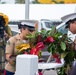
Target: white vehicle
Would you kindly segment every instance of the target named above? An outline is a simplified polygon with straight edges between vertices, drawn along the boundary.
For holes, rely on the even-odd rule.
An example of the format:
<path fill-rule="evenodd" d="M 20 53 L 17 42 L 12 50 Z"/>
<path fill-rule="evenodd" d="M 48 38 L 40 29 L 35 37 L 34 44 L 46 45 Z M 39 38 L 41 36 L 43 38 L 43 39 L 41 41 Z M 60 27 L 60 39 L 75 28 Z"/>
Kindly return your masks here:
<path fill-rule="evenodd" d="M 56 27 L 58 31 L 64 34 L 65 34 L 69 35 L 67 36 L 70 37 L 71 40 L 74 41 L 76 34 L 72 34 L 69 30 L 65 28 L 66 26 L 66 24 L 64 23 L 62 23 Z"/>

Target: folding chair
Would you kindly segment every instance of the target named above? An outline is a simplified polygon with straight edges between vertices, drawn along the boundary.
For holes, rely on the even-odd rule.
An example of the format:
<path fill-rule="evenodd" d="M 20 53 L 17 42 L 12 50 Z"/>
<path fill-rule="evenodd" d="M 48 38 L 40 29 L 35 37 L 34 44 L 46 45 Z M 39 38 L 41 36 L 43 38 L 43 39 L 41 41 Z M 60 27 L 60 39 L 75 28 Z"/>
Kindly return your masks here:
<path fill-rule="evenodd" d="M 41 71 L 44 74 L 45 70 L 47 70 L 47 69 L 53 69 L 56 70 L 57 73 L 57 68 L 59 68 L 62 67 L 64 63 L 64 59 L 61 59 L 61 63 L 51 62 L 52 59 L 51 58 L 52 57 L 52 54 L 47 52 L 45 49 L 42 53 L 43 53 L 42 55 L 43 56 L 43 54 L 44 54 L 45 57 L 49 55 L 49 56 L 46 62 L 40 62 L 38 63 L 38 69 L 43 71 Z M 44 52 L 46 52 L 44 53 Z M 46 54 L 47 53 L 47 55 Z M 47 49 L 47 48 L 46 48 Z M 44 59 L 43 60 L 44 60 Z"/>

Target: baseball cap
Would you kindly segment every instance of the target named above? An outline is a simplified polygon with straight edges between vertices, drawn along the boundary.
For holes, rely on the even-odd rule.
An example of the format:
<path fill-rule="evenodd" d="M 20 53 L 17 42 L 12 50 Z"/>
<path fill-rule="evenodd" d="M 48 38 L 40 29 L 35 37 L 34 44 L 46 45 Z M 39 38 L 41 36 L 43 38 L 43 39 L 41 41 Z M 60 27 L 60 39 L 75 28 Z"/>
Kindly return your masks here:
<path fill-rule="evenodd" d="M 76 13 L 73 13 L 66 15 L 62 17 L 61 18 L 62 22 L 65 22 L 66 24 L 66 28 L 68 28 L 70 23 L 76 20 Z"/>
<path fill-rule="evenodd" d="M 20 24 L 19 22 L 18 27 L 19 29 L 23 28 L 27 28 L 31 31 L 34 31 L 35 29 L 35 25 L 37 21 L 35 20 L 20 20 Z"/>

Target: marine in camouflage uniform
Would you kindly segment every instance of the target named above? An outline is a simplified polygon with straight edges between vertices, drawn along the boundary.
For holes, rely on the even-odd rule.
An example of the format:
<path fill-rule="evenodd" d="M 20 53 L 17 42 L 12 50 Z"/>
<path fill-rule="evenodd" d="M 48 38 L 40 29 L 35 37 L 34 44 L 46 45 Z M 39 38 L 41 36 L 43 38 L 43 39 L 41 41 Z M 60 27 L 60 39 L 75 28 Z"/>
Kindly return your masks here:
<path fill-rule="evenodd" d="M 2 71 L 4 69 L 5 57 L 5 38 L 0 38 L 0 71 Z M 2 72 L 0 72 L 0 73 L 1 73 Z"/>
<path fill-rule="evenodd" d="M 2 13 L 0 13 L 0 74 L 1 75 L 1 73 L 4 69 L 5 65 L 5 49 L 6 41 L 10 38 L 8 37 L 12 36 L 12 32 L 8 25 L 8 16 L 7 16 Z M 2 28 L 3 28 L 3 29 L 2 30 Z"/>

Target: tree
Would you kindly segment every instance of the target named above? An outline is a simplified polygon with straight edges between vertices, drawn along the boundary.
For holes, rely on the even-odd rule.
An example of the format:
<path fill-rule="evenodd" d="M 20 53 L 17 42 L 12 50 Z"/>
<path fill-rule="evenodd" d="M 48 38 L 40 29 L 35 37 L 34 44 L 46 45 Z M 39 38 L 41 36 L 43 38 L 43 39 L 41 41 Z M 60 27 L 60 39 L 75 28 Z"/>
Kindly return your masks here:
<path fill-rule="evenodd" d="M 14 3 L 19 4 L 25 4 L 25 0 L 16 0 L 16 2 Z"/>
<path fill-rule="evenodd" d="M 6 4 L 6 2 L 1 2 L 1 4 Z"/>
<path fill-rule="evenodd" d="M 31 2 L 34 4 L 39 4 L 41 3 L 37 1 L 39 0 L 35 0 Z"/>
<path fill-rule="evenodd" d="M 0 4 L 8 4 L 5 2 L 1 2 L 1 0 L 0 0 Z"/>

